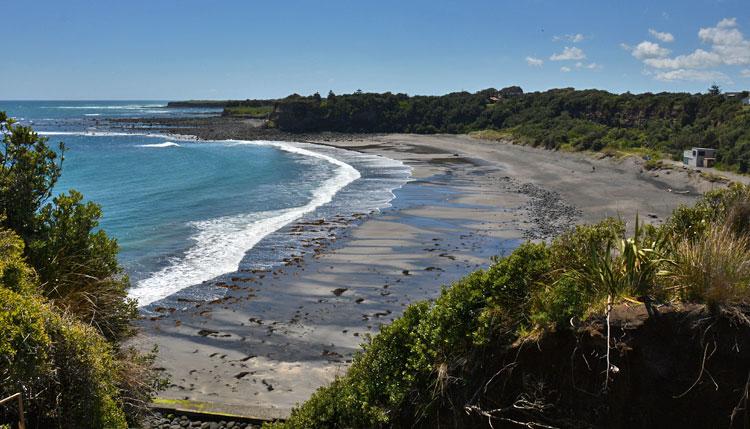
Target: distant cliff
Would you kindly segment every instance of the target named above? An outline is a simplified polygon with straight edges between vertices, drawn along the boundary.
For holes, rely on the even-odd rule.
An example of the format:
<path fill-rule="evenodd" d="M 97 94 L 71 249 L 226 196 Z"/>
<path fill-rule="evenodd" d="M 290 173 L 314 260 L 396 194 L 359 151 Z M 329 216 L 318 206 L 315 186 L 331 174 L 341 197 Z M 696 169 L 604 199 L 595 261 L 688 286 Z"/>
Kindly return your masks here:
<path fill-rule="evenodd" d="M 167 103 L 167 108 L 223 108 L 227 106 L 230 102 L 229 100 L 188 100 L 184 101 L 172 101 Z"/>

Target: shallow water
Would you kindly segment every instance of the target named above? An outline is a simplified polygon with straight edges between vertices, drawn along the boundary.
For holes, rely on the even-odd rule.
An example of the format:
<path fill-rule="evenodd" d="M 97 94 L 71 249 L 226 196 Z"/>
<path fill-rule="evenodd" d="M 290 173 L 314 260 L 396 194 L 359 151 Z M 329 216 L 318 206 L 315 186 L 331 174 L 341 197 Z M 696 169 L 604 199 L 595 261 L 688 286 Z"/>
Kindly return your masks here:
<path fill-rule="evenodd" d="M 408 180 L 409 169 L 399 162 L 375 156 L 304 144 L 258 141 L 196 141 L 175 136 L 134 134 L 110 132 L 93 118 L 107 117 L 165 115 L 190 115 L 189 108 L 171 112 L 158 102 L 0 102 L 0 108 L 50 138 L 50 143 L 64 141 L 67 148 L 62 177 L 56 188 L 57 193 L 74 188 L 102 206 L 104 212 L 101 227 L 118 240 L 121 250 L 119 257 L 133 285 L 129 294 L 145 305 L 237 269 L 240 261 L 249 259 L 259 266 L 268 266 L 280 262 L 283 252 L 265 250 L 253 256 L 253 248 L 261 239 L 304 216 L 328 216 L 366 212 L 387 206 L 393 197 L 392 190 Z M 192 113 L 197 115 L 211 113 L 202 109 Z"/>

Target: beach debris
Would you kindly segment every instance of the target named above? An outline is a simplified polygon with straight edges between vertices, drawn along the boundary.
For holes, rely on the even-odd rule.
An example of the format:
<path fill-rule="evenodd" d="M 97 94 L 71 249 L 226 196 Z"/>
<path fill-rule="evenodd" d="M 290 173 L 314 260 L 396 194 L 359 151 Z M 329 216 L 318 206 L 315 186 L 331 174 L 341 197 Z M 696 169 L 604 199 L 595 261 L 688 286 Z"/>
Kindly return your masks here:
<path fill-rule="evenodd" d="M 337 288 L 332 291 L 332 292 L 336 297 L 340 296 L 349 289 L 345 288 Z"/>
<path fill-rule="evenodd" d="M 325 348 L 321 354 L 321 355 L 326 357 L 329 358 L 334 358 L 338 359 L 343 358 L 343 355 L 340 354 L 334 351 L 325 350 Z"/>
<path fill-rule="evenodd" d="M 273 385 L 268 382 L 264 379 L 262 379 L 262 384 L 266 386 L 266 388 L 269 392 L 274 390 L 274 389 Z"/>

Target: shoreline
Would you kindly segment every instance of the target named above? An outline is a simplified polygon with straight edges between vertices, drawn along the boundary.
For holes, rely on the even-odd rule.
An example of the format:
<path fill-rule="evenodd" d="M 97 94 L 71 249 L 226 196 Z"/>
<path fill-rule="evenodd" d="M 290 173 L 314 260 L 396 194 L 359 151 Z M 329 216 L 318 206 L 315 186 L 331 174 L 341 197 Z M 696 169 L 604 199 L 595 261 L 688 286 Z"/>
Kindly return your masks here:
<path fill-rule="evenodd" d="M 213 239 L 200 241 L 212 241 L 214 247 L 221 246 L 222 252 L 213 251 L 211 256 L 207 257 L 200 254 L 201 247 L 197 237 L 196 242 L 181 259 L 187 259 L 193 253 L 193 263 L 185 268 L 182 261 L 167 265 L 138 282 L 129 292 L 130 297 L 138 299 L 140 308 L 152 307 L 154 303 L 161 304 L 167 298 L 195 298 L 208 296 L 200 287 L 204 283 L 221 277 L 236 270 L 246 258 L 248 250 L 252 249 L 267 237 L 276 233 L 287 225 L 297 222 L 320 210 L 324 206 L 332 204 L 332 200 L 345 188 L 361 177 L 361 173 L 351 165 L 341 160 L 346 158 L 337 153 L 344 150 L 329 148 L 323 152 L 313 145 L 305 144 L 289 144 L 277 142 L 263 143 L 233 140 L 222 142 L 231 145 L 252 145 L 273 147 L 283 152 L 291 153 L 324 162 L 334 167 L 334 174 L 320 183 L 312 192 L 310 199 L 302 205 L 277 210 L 270 216 L 250 221 L 245 220 L 231 233 L 227 233 L 208 235 Z M 242 216 L 220 217 L 209 222 L 231 224 Z M 254 261 L 253 268 L 282 261 L 266 258 Z M 196 265 L 202 268 L 214 261 L 214 268 L 195 270 Z M 194 294 L 184 293 L 188 290 L 199 291 Z M 223 295 L 220 291 L 217 296 Z"/>
<path fill-rule="evenodd" d="M 349 219 L 333 240 L 317 243 L 309 253 L 269 272 L 238 272 L 228 276 L 226 297 L 209 303 L 183 303 L 183 308 L 166 309 L 157 317 L 142 321 L 143 332 L 138 341 L 146 348 L 159 343 L 161 353 L 156 364 L 172 375 L 172 386 L 160 396 L 167 399 L 214 403 L 237 408 L 251 406 L 269 410 L 282 417 L 319 387 L 342 373 L 367 334 L 376 334 L 379 325 L 397 317 L 408 303 L 437 296 L 441 287 L 490 262 L 491 258 L 527 239 L 543 240 L 558 234 L 573 224 L 600 220 L 608 215 L 619 215 L 631 223 L 637 211 L 646 222 L 659 223 L 679 204 L 688 204 L 713 184 L 680 172 L 646 172 L 633 160 L 614 161 L 474 139 L 467 136 L 393 135 L 354 136 L 320 135 L 294 139 L 389 157 L 413 167 L 413 180 L 398 190 L 392 207 L 360 219 Z M 226 138 L 248 138 L 235 129 L 216 126 L 197 137 L 214 139 L 226 133 Z M 288 228 L 318 228 L 322 225 L 295 224 Z"/>

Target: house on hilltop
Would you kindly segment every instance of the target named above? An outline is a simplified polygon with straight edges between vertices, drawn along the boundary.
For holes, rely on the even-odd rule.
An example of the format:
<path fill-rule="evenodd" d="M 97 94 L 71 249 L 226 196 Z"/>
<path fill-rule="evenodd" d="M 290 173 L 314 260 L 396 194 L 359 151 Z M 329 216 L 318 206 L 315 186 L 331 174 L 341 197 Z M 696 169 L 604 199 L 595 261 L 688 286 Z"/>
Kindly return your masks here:
<path fill-rule="evenodd" d="M 683 158 L 683 164 L 688 166 L 697 167 L 713 167 L 716 160 L 716 149 L 710 148 L 704 148 L 694 147 L 690 150 L 684 151 Z"/>
<path fill-rule="evenodd" d="M 505 98 L 509 98 L 513 97 L 522 96 L 524 93 L 521 87 L 517 86 L 510 86 L 512 87 L 507 87 L 500 90 L 494 95 L 489 97 L 489 101 L 493 103 L 501 100 Z"/>
<path fill-rule="evenodd" d="M 727 99 L 739 99 L 743 105 L 750 105 L 750 92 L 746 91 L 741 91 L 737 92 L 725 92 L 723 96 Z"/>

